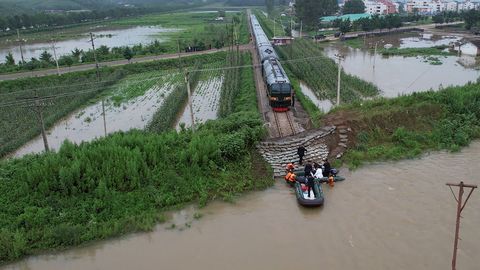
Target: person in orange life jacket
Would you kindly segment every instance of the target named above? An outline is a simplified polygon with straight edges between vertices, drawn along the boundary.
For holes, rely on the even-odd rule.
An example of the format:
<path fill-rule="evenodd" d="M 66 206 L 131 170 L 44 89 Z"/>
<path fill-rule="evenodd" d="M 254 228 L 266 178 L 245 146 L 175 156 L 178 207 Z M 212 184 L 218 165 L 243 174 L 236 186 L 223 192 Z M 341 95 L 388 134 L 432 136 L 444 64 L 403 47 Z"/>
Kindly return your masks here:
<path fill-rule="evenodd" d="M 293 162 L 289 163 L 288 163 L 286 167 L 286 171 L 289 172 L 293 172 L 295 167 L 295 163 Z"/>
<path fill-rule="evenodd" d="M 285 180 L 288 182 L 292 183 L 296 181 L 296 175 L 292 172 L 288 172 L 286 176 L 285 175 Z"/>
<path fill-rule="evenodd" d="M 314 177 L 312 175 L 308 175 L 310 176 L 307 176 L 307 182 L 308 194 L 309 199 L 310 197 L 310 191 L 312 191 L 314 187 Z M 313 192 L 314 194 L 313 195 L 315 196 L 315 193 Z"/>
<path fill-rule="evenodd" d="M 333 175 L 330 173 L 328 180 L 328 183 L 330 187 L 334 187 L 335 184 Z"/>

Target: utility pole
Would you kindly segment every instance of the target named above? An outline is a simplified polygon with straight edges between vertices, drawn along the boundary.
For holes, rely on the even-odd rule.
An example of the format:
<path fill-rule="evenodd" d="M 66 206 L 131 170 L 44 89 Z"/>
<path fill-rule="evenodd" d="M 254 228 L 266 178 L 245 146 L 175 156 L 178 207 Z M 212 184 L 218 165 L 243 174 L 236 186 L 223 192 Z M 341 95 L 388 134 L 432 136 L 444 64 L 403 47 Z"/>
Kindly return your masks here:
<path fill-rule="evenodd" d="M 274 24 L 274 30 L 273 37 L 276 37 L 276 21 L 274 16 L 273 20 Z"/>
<path fill-rule="evenodd" d="M 340 97 L 341 79 L 341 60 L 344 57 L 338 54 L 336 55 L 335 55 L 338 59 L 338 70 L 337 87 L 337 96 L 336 105 L 339 106 L 340 104 Z"/>
<path fill-rule="evenodd" d="M 56 51 L 55 45 L 55 41 L 56 40 L 52 39 L 52 47 L 54 55 L 54 59 L 56 63 L 57 73 L 58 76 L 60 76 L 60 70 L 58 61 Z"/>
<path fill-rule="evenodd" d="M 99 66 L 96 54 L 95 46 L 94 42 L 93 33 L 90 32 L 90 41 L 92 46 L 93 52 L 95 63 L 96 68 L 97 80 L 100 80 Z"/>
<path fill-rule="evenodd" d="M 452 261 L 452 270 L 456 270 L 456 264 L 457 252 L 459 236 L 460 222 L 461 214 L 473 191 L 478 186 L 474 185 L 464 184 L 463 180 L 458 184 L 452 183 L 448 183 L 446 184 L 450 189 L 457 203 L 456 227 L 455 232 L 454 247 Z M 463 202 L 462 200 L 464 192 L 464 188 L 470 188 L 470 191 L 465 201 Z M 452 189 L 452 186 L 456 187 L 460 187 L 459 188 L 458 198 L 455 194 Z"/>
<path fill-rule="evenodd" d="M 301 19 L 300 33 L 300 37 L 302 40 L 303 37 L 303 33 L 302 35 L 303 29 L 303 22 Z"/>
<path fill-rule="evenodd" d="M 105 103 L 103 98 L 102 100 L 102 111 L 104 126 L 104 132 L 106 138 L 107 135 L 106 119 L 105 107 Z"/>
<path fill-rule="evenodd" d="M 192 125 L 192 129 L 194 132 L 195 128 L 195 122 L 193 109 L 192 102 L 190 85 L 189 78 L 189 71 L 185 72 L 185 81 L 187 88 L 188 97 L 188 101 L 190 112 L 191 119 Z"/>
<path fill-rule="evenodd" d="M 17 40 L 19 43 L 20 52 L 21 56 L 22 66 L 23 64 L 24 63 L 25 63 L 23 52 L 22 43 L 23 42 L 20 38 L 20 33 L 18 28 L 17 31 Z"/>

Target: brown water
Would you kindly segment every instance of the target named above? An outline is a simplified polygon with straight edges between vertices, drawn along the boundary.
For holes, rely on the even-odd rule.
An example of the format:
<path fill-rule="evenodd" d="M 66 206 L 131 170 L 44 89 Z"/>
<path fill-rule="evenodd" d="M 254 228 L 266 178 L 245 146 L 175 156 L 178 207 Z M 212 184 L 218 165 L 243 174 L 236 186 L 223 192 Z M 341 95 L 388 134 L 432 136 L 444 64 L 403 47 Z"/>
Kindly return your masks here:
<path fill-rule="evenodd" d="M 310 88 L 305 82 L 300 82 L 300 88 L 303 94 L 309 98 L 315 106 L 321 110 L 325 113 L 329 112 L 332 108 L 333 104 L 330 100 L 326 99 L 323 100 L 319 99 L 315 93 L 315 91 Z"/>
<path fill-rule="evenodd" d="M 353 172 L 343 172 L 348 178 L 331 189 L 324 185 L 326 202 L 322 208 L 308 209 L 298 206 L 292 190 L 280 182 L 266 191 L 252 193 L 239 199 L 236 204 L 216 202 L 201 210 L 188 209 L 175 214 L 174 221 L 181 229 L 166 229 L 169 224 L 160 225 L 154 232 L 137 234 L 52 255 L 36 256 L 0 269 L 54 270 L 59 269 L 79 270 L 92 269 L 183 269 L 287 269 L 348 269 L 365 270 L 380 269 L 384 270 L 413 269 L 450 269 L 455 219 L 455 202 L 445 182 L 464 180 L 470 183 L 480 184 L 480 141 L 456 154 L 434 153 L 421 159 L 371 165 Z M 458 269 L 477 269 L 480 264 L 480 193 L 477 189 L 463 213 L 458 264 Z M 190 217 L 195 210 L 205 214 L 199 221 Z M 192 223 L 191 227 L 182 225 Z"/>
<path fill-rule="evenodd" d="M 437 90 L 443 87 L 463 85 L 469 82 L 475 82 L 480 75 L 480 71 L 471 67 L 465 67 L 459 63 L 459 58 L 455 56 L 450 56 L 446 57 L 442 56 L 438 57 L 442 64 L 440 65 L 433 65 L 423 57 L 408 57 L 398 56 L 384 57 L 378 53 L 376 56 L 372 52 L 361 49 L 355 49 L 342 46 L 337 47 L 329 47 L 325 49 L 325 53 L 332 58 L 339 53 L 345 56 L 342 66 L 346 73 L 357 76 L 376 85 L 382 91 L 382 95 L 386 97 L 395 97 L 399 95 L 422 91 L 426 91 L 430 89 Z M 373 67 L 375 62 L 375 70 Z"/>

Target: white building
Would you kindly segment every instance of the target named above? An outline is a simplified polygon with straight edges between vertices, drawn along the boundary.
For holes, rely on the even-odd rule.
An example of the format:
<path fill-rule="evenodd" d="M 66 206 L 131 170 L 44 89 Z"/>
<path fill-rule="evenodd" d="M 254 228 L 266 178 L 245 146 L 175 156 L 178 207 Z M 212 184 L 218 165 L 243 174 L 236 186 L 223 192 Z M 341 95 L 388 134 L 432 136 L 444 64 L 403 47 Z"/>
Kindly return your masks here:
<path fill-rule="evenodd" d="M 463 1 L 459 0 L 408 0 L 406 6 L 406 11 L 411 13 L 413 12 L 417 12 L 421 14 L 434 14 L 445 11 L 464 11 L 474 9 L 480 9 L 480 2 L 477 0 L 467 0 Z"/>
<path fill-rule="evenodd" d="M 446 1 L 448 2 L 443 2 L 446 11 L 454 11 L 454 12 L 458 11 L 458 3 L 455 1 Z"/>
<path fill-rule="evenodd" d="M 365 12 L 374 15 L 379 15 L 386 14 L 388 9 L 388 7 L 384 4 L 380 2 L 368 1 L 364 1 L 365 7 Z"/>

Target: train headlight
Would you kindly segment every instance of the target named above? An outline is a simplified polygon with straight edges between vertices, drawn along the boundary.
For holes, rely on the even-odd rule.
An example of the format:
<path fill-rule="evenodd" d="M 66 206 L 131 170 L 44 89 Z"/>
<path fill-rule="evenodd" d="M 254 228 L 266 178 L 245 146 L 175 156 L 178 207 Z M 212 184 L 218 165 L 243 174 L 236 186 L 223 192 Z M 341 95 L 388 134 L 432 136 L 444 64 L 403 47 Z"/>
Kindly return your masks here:
<path fill-rule="evenodd" d="M 279 99 L 276 97 L 270 97 L 270 100 L 272 101 L 276 101 Z"/>
<path fill-rule="evenodd" d="M 285 97 L 285 99 L 286 101 L 290 101 L 291 99 L 290 95 L 289 97 Z"/>

